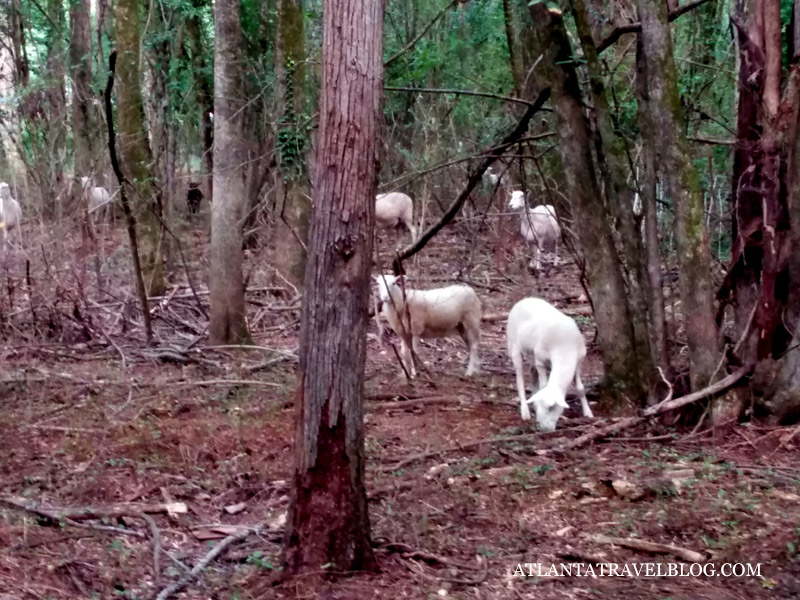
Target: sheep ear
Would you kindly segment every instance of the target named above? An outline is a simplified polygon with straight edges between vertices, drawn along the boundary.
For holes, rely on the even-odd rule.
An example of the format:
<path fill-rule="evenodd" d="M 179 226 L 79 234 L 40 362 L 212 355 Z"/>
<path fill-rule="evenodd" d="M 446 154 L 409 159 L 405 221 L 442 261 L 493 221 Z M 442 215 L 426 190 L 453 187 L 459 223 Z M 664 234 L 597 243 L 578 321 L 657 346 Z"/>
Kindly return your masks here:
<path fill-rule="evenodd" d="M 559 397 L 557 400 L 557 405 L 558 405 L 565 409 L 568 408 L 568 405 L 565 399 L 566 398 Z"/>

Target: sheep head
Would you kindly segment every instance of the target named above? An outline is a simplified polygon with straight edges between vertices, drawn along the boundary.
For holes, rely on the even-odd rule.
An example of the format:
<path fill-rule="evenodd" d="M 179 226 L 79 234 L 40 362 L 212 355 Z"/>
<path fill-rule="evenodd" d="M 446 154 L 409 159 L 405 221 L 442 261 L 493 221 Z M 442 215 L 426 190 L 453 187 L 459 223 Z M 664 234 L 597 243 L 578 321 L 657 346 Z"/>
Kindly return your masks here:
<path fill-rule="evenodd" d="M 528 401 L 534 405 L 536 417 L 537 427 L 540 431 L 547 432 L 551 432 L 556 429 L 556 425 L 565 408 L 568 406 L 563 394 L 553 387 L 545 387 L 531 397 Z"/>
<path fill-rule="evenodd" d="M 0 197 L 4 200 L 11 200 L 11 193 L 9 184 L 5 182 L 0 182 Z"/>
<path fill-rule="evenodd" d="M 518 190 L 511 193 L 511 197 L 509 203 L 509 207 L 515 210 L 523 208 L 526 204 L 525 199 L 524 192 Z"/>
<path fill-rule="evenodd" d="M 383 302 L 387 302 L 390 297 L 390 291 L 396 284 L 399 278 L 390 274 L 381 274 L 373 276 L 377 284 L 379 299 Z"/>

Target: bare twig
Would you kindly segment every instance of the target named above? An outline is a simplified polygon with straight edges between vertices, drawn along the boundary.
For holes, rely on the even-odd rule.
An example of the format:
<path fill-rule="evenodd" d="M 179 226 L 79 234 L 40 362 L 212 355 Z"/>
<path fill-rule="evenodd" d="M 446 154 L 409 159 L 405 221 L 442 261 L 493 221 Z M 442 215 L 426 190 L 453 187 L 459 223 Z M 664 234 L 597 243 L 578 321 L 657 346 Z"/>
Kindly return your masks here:
<path fill-rule="evenodd" d="M 441 218 L 424 232 L 417 241 L 405 248 L 396 255 L 392 265 L 396 274 L 400 274 L 402 261 L 407 260 L 418 252 L 446 225 L 457 215 L 468 197 L 481 180 L 486 169 L 491 166 L 500 154 L 507 148 L 518 142 L 527 129 L 530 121 L 534 115 L 543 105 L 550 96 L 550 88 L 545 88 L 539 94 L 534 103 L 530 105 L 516 127 L 503 139 L 501 143 L 493 148 L 470 175 L 466 185 Z"/>
<path fill-rule="evenodd" d="M 416 44 L 430 29 L 446 12 L 459 2 L 459 0 L 452 0 L 439 11 L 433 18 L 420 32 L 420 33 L 411 40 L 402 48 L 384 62 L 384 67 L 386 67 L 403 55 L 416 45 Z"/>
<path fill-rule="evenodd" d="M 641 22 L 636 22 L 618 26 L 597 45 L 597 53 L 601 53 L 621 38 L 623 34 L 633 33 L 637 33 L 641 31 Z M 669 12 L 669 22 L 673 21 L 684 14 L 706 3 L 709 0 L 694 0 Z"/>
<path fill-rule="evenodd" d="M 258 529 L 246 528 L 225 538 L 221 541 L 196 564 L 189 573 L 176 582 L 164 589 L 156 596 L 156 600 L 166 600 L 173 595 L 184 588 L 194 579 L 213 561 L 235 543 L 244 539 L 253 533 L 257 533 Z"/>

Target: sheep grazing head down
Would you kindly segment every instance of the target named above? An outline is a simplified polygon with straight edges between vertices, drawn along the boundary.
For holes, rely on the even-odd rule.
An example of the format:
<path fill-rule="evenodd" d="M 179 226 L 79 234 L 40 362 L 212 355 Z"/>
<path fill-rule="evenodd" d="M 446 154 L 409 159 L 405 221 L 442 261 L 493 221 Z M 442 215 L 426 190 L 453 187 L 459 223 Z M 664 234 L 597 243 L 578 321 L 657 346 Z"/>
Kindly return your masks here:
<path fill-rule="evenodd" d="M 527 403 L 533 403 L 535 411 L 537 428 L 543 432 L 551 432 L 555 430 L 557 423 L 561 416 L 564 410 L 568 405 L 564 397 L 558 390 L 551 387 L 545 387 L 538 392 L 531 396 Z"/>
<path fill-rule="evenodd" d="M 509 208 L 516 210 L 523 208 L 525 205 L 525 199 L 524 192 L 518 190 L 511 193 L 511 197 L 509 203 Z"/>

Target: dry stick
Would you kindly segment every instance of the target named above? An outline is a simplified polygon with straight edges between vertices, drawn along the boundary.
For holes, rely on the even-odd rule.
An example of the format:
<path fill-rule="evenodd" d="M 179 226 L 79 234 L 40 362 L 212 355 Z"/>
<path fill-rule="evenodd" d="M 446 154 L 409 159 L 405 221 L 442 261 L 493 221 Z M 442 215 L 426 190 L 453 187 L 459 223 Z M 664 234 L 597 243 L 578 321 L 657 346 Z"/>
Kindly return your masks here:
<path fill-rule="evenodd" d="M 227 550 L 228 547 L 237 542 L 244 539 L 257 530 L 247 528 L 225 538 L 209 552 L 194 566 L 190 572 L 177 582 L 169 586 L 163 590 L 157 595 L 155 600 L 166 600 L 171 596 L 184 588 L 194 579 L 214 560 L 220 555 Z"/>
<path fill-rule="evenodd" d="M 401 273 L 401 262 L 410 258 L 418 252 L 446 225 L 457 215 L 468 197 L 481 180 L 486 169 L 493 164 L 498 157 L 507 148 L 518 142 L 525 132 L 532 117 L 543 105 L 550 96 L 550 89 L 545 87 L 539 94 L 535 101 L 530 105 L 514 130 L 505 137 L 500 144 L 488 151 L 487 156 L 470 175 L 465 187 L 440 219 L 426 230 L 419 239 L 396 255 L 392 265 L 396 275 Z"/>
<path fill-rule="evenodd" d="M 621 38 L 624 34 L 641 32 L 642 27 L 640 22 L 635 22 L 617 27 L 597 45 L 597 53 L 601 53 Z M 668 19 L 671 22 L 686 13 L 706 3 L 709 0 L 694 0 L 669 12 Z"/>
<path fill-rule="evenodd" d="M 637 539 L 611 537 L 603 535 L 596 535 L 589 538 L 597 543 L 611 544 L 621 546 L 641 551 L 660 554 L 670 554 L 691 563 L 699 563 L 704 562 L 707 558 L 705 554 L 673 545 L 656 543 L 646 541 Z"/>
<path fill-rule="evenodd" d="M 140 301 L 147 343 L 152 341 L 153 333 L 146 291 L 141 266 L 136 229 L 136 221 L 130 207 L 125 188 L 126 180 L 121 170 L 116 151 L 116 143 L 111 96 L 114 80 L 117 54 L 115 50 L 109 57 L 109 74 L 104 94 L 106 119 L 107 123 L 109 152 L 111 164 L 120 186 L 120 197 L 126 220 L 137 290 Z"/>
<path fill-rule="evenodd" d="M 642 423 L 644 419 L 640 417 L 628 417 L 587 433 L 567 443 L 557 447 L 546 450 L 545 452 L 558 452 L 572 450 L 583 446 L 595 440 L 600 439 Z"/>
<path fill-rule="evenodd" d="M 186 505 L 182 503 L 152 504 L 124 504 L 105 507 L 59 508 L 38 506 L 21 498 L 10 496 L 0 496 L 0 504 L 13 508 L 30 512 L 57 521 L 64 519 L 69 519 L 73 521 L 78 521 L 88 519 L 113 518 L 124 516 L 130 516 L 137 517 L 143 514 L 154 514 L 174 512 L 186 512 Z"/>

